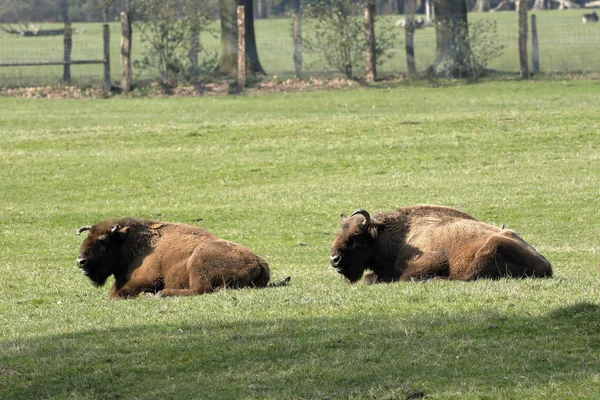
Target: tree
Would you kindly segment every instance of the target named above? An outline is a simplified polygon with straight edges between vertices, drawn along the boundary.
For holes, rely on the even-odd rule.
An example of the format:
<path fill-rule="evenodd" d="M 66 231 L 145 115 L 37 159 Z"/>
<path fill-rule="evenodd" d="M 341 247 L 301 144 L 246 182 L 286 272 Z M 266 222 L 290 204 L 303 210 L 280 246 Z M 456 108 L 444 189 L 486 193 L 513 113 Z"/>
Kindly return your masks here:
<path fill-rule="evenodd" d="M 472 77 L 478 69 L 474 64 L 474 60 L 469 41 L 469 37 L 467 15 L 467 4 L 466 0 L 439 0 L 434 2 L 434 8 L 436 23 L 436 58 L 431 68 L 431 72 L 434 76 L 449 77 Z"/>
<path fill-rule="evenodd" d="M 292 8 L 291 12 L 292 16 L 292 36 L 294 47 L 293 59 L 294 61 L 295 77 L 300 78 L 302 74 L 302 66 L 303 62 L 302 51 L 302 11 L 301 7 L 300 0 L 292 0 Z"/>
<path fill-rule="evenodd" d="M 551 8 L 549 6 L 550 1 L 548 0 L 535 0 L 533 6 L 532 5 L 532 10 L 540 10 L 547 9 Z"/>
<path fill-rule="evenodd" d="M 477 12 L 484 12 L 489 11 L 490 7 L 490 5 L 489 0 L 476 0 L 474 7 L 473 7 L 472 11 Z"/>
<path fill-rule="evenodd" d="M 416 73 L 415 57 L 414 46 L 414 39 L 415 27 L 414 14 L 416 6 L 416 0 L 406 0 L 404 3 L 404 10 L 406 15 L 405 22 L 405 46 L 407 67 L 407 71 L 409 75 L 415 75 Z"/>
<path fill-rule="evenodd" d="M 371 82 L 375 81 L 376 77 L 376 43 L 374 14 L 376 9 L 374 0 L 366 0 L 365 3 L 364 15 L 366 52 L 365 57 L 366 57 L 365 64 L 365 77 L 366 81 Z"/>
<path fill-rule="evenodd" d="M 245 35 L 247 72 L 253 75 L 261 74 L 265 76 L 265 72 L 261 65 L 259 60 L 255 37 L 253 0 L 219 0 L 221 23 L 221 52 L 216 72 L 223 75 L 231 76 L 235 75 L 237 68 L 237 33 L 238 33 L 236 20 L 237 10 L 237 6 L 244 6 L 245 24 Z"/>

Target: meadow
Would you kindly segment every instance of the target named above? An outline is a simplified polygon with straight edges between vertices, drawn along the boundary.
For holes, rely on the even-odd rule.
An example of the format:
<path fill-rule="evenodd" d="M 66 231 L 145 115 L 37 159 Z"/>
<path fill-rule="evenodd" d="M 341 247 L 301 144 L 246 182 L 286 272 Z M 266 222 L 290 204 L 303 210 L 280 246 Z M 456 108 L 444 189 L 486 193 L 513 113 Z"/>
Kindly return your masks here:
<path fill-rule="evenodd" d="M 545 73 L 584 72 L 598 72 L 600 57 L 595 47 L 600 39 L 600 24 L 581 24 L 582 10 L 554 10 L 530 13 L 537 16 L 541 71 Z M 495 24 L 495 29 L 488 29 L 472 38 L 482 48 L 491 47 L 491 40 L 503 46 L 496 58 L 490 59 L 487 68 L 506 74 L 516 74 L 520 71 L 517 45 L 518 17 L 515 12 L 498 12 L 494 13 L 469 13 L 469 23 L 487 21 Z M 288 78 L 294 76 L 293 51 L 290 20 L 285 18 L 255 21 L 257 46 L 261 63 L 268 75 Z M 31 38 L 0 33 L 0 62 L 35 61 L 60 61 L 63 56 L 63 40 L 62 36 Z M 41 67 L 0 67 L 0 85 L 11 86 L 57 83 L 62 77 L 62 66 Z M 72 60 L 103 58 L 102 25 L 74 23 L 73 27 L 80 33 L 74 35 Z M 415 34 L 415 54 L 417 71 L 425 71 L 435 59 L 435 30 L 431 28 L 417 30 Z M 398 35 L 392 50 L 394 56 L 378 67 L 379 76 L 393 75 L 406 72 L 403 28 L 393 27 Z M 74 65 L 71 72 L 74 82 L 81 84 L 102 84 L 103 65 Z M 321 76 L 330 77 L 341 76 L 340 73 L 325 65 L 317 55 L 304 52 L 303 72 L 307 76 Z M 111 74 L 113 81 L 120 82 L 120 25 L 111 22 Z M 220 47 L 218 21 L 211 26 L 213 34 L 204 33 L 200 38 L 207 54 L 218 54 Z M 133 51 L 133 60 L 141 60 L 145 54 L 145 44 L 140 41 L 139 31 L 134 24 Z M 139 81 L 156 78 L 156 71 L 134 69 L 134 80 Z M 380 17 L 393 23 L 404 17 L 400 15 Z M 37 24 L 46 29 L 61 26 L 50 24 Z M 360 76 L 364 73 L 359 67 L 354 75 Z M 528 54 L 531 59 L 531 47 Z"/>
<path fill-rule="evenodd" d="M 63 100 L 0 98 L 0 399 L 401 399 L 417 391 L 432 399 L 596 399 L 600 376 L 600 283 L 596 267 L 600 259 L 600 125 L 597 81 L 511 81 L 437 87 L 418 84 L 393 88 L 220 97 Z M 341 215 L 362 207 L 372 213 L 423 202 L 457 207 L 481 220 L 516 230 L 553 264 L 555 276 L 549 279 L 408 282 L 374 285 L 348 285 L 329 265 L 329 249 Z M 76 228 L 105 219 L 128 216 L 200 225 L 221 237 L 245 245 L 269 261 L 273 279 L 293 277 L 288 288 L 230 290 L 194 297 L 107 300 L 107 287 L 95 288 L 74 264 L 82 238 L 76 235 Z"/>

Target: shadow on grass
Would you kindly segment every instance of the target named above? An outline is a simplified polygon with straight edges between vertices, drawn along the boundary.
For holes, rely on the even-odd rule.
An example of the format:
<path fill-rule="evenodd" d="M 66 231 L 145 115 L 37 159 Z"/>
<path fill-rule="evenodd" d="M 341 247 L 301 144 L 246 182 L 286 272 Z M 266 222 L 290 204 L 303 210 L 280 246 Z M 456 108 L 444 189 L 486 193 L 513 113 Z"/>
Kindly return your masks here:
<path fill-rule="evenodd" d="M 0 399 L 60 398 L 274 398 L 404 398 L 409 389 L 417 389 L 434 398 L 536 397 L 544 394 L 559 398 L 565 387 L 577 387 L 582 392 L 573 392 L 574 397 L 586 397 L 597 384 L 600 348 L 600 305 L 583 303 L 552 310 L 543 317 L 494 315 L 473 312 L 466 315 L 394 315 L 364 314 L 335 318 L 273 319 L 257 322 L 241 319 L 236 322 L 205 323 L 196 320 L 183 325 L 157 325 L 135 326 L 125 329 L 90 331 L 25 340 L 14 339 L 2 342 L 0 356 Z"/>

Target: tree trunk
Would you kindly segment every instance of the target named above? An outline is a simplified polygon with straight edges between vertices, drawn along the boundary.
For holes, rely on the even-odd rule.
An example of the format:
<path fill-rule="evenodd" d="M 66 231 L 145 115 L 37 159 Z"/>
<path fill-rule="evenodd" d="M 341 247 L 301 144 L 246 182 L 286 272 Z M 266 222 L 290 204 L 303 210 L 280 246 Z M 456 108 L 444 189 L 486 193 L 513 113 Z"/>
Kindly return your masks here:
<path fill-rule="evenodd" d="M 266 74 L 259 60 L 255 37 L 254 22 L 253 0 L 240 0 L 237 4 L 245 7 L 245 35 L 246 55 L 246 59 L 248 66 L 248 70 L 247 72 L 253 75 L 266 75 Z"/>
<path fill-rule="evenodd" d="M 434 2 L 434 10 L 436 22 L 436 58 L 431 68 L 431 73 L 435 76 L 445 77 L 464 78 L 473 76 L 478 72 L 472 63 L 472 53 L 469 42 L 467 14 L 467 4 L 465 0 L 440 0 Z"/>
<path fill-rule="evenodd" d="M 247 73 L 254 75 L 259 74 L 265 74 L 259 60 L 256 44 L 254 27 L 253 4 L 253 0 L 219 0 L 221 25 L 221 51 L 219 61 L 215 71 L 219 74 L 234 77 L 237 70 L 237 37 L 236 12 L 238 5 L 245 6 L 245 37 L 247 68 Z"/>
<path fill-rule="evenodd" d="M 490 7 L 489 0 L 476 0 L 475 6 L 474 6 L 472 11 L 477 12 L 484 12 L 489 11 Z"/>
<path fill-rule="evenodd" d="M 234 77 L 237 71 L 237 33 L 236 14 L 237 0 L 219 0 L 221 35 L 221 45 L 219 61 L 216 68 L 216 72 L 219 74 Z"/>
<path fill-rule="evenodd" d="M 374 24 L 375 4 L 374 0 L 367 0 L 364 11 L 364 28 L 366 48 L 365 57 L 366 57 L 365 68 L 365 80 L 368 82 L 374 82 L 376 79 L 376 44 Z"/>
<path fill-rule="evenodd" d="M 416 6 L 416 0 L 405 0 L 404 6 L 405 10 L 405 46 L 407 67 L 407 71 L 409 75 L 415 75 L 416 73 L 415 59 L 414 44 L 414 33 L 415 31 L 414 14 Z"/>
<path fill-rule="evenodd" d="M 302 66 L 303 62 L 302 49 L 302 16 L 301 11 L 300 0 L 295 0 L 291 3 L 293 4 L 292 19 L 292 32 L 294 48 L 293 58 L 294 62 L 295 77 L 300 78 L 302 74 Z"/>
<path fill-rule="evenodd" d="M 425 2 L 425 21 L 428 23 L 432 23 L 433 19 L 433 7 L 432 0 L 424 0 Z"/>
<path fill-rule="evenodd" d="M 545 7 L 545 0 L 535 0 L 533 6 L 532 5 L 532 10 L 543 10 Z"/>
<path fill-rule="evenodd" d="M 257 0 L 257 10 L 256 15 L 258 19 L 264 19 L 268 18 L 267 4 L 267 0 Z"/>
<path fill-rule="evenodd" d="M 188 58 L 190 62 L 190 66 L 193 74 L 198 74 L 199 61 L 198 56 L 200 45 L 199 34 L 200 36 L 199 17 L 199 11 L 197 3 L 193 2 L 190 7 L 190 34 L 189 43 Z"/>
<path fill-rule="evenodd" d="M 63 81 L 66 85 L 71 83 L 71 71 L 70 66 L 72 47 L 72 33 L 71 24 L 68 11 L 69 5 L 69 0 L 60 0 L 60 7 L 61 15 L 64 25 L 64 52 L 63 59 L 65 63 L 63 67 Z"/>

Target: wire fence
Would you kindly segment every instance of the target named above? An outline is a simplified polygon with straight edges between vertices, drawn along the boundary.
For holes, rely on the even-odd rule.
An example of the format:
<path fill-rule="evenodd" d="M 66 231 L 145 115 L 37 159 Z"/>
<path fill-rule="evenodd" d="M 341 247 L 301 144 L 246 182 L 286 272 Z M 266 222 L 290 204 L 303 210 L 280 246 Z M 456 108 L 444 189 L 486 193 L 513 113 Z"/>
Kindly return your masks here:
<path fill-rule="evenodd" d="M 540 57 L 540 71 L 544 73 L 564 72 L 575 73 L 600 72 L 600 23 L 582 23 L 581 18 L 585 11 L 580 9 L 529 12 L 536 15 Z M 255 30 L 259 59 L 267 75 L 284 79 L 294 76 L 294 46 L 291 34 L 291 18 L 255 19 Z M 520 69 L 518 54 L 518 16 L 516 12 L 506 11 L 491 13 L 468 13 L 469 23 L 475 24 L 481 21 L 494 22 L 481 37 L 471 37 L 472 41 L 484 41 L 479 44 L 486 48 L 486 40 L 493 40 L 501 47 L 487 62 L 486 68 L 503 73 L 518 74 Z M 0 65 L 28 62 L 62 61 L 64 44 L 62 35 L 40 36 L 27 36 L 0 31 Z M 60 65 L 46 66 L 0 66 L 0 86 L 7 87 L 61 84 L 64 69 Z M 99 59 L 103 57 L 102 23 L 73 23 L 72 60 Z M 401 26 L 402 15 L 379 16 L 380 21 L 387 20 L 389 28 L 395 35 L 392 51 L 394 55 L 378 67 L 378 76 L 405 74 L 407 70 L 404 36 L 405 28 Z M 433 63 L 436 53 L 436 39 L 434 26 L 415 30 L 414 42 L 416 67 L 418 71 L 424 71 Z M 319 54 L 309 52 L 304 49 L 303 77 L 315 76 L 330 78 L 344 76 L 341 72 L 326 64 Z M 102 85 L 103 65 L 72 65 L 71 70 L 71 81 L 77 85 Z M 120 52 L 121 29 L 119 23 L 111 23 L 110 57 L 111 79 L 116 87 L 121 77 Z M 202 33 L 200 39 L 203 49 L 200 57 L 218 54 L 220 49 L 219 24 L 216 20 L 211 26 L 212 33 Z M 147 46 L 142 42 L 134 22 L 133 29 L 133 60 L 144 58 Z M 144 70 L 133 68 L 133 84 L 158 78 L 158 73 L 150 69 Z M 28 29 L 54 30 L 62 28 L 62 24 L 32 23 Z M 353 73 L 358 77 L 365 72 L 360 65 Z M 302 35 L 311 33 L 305 30 Z"/>

